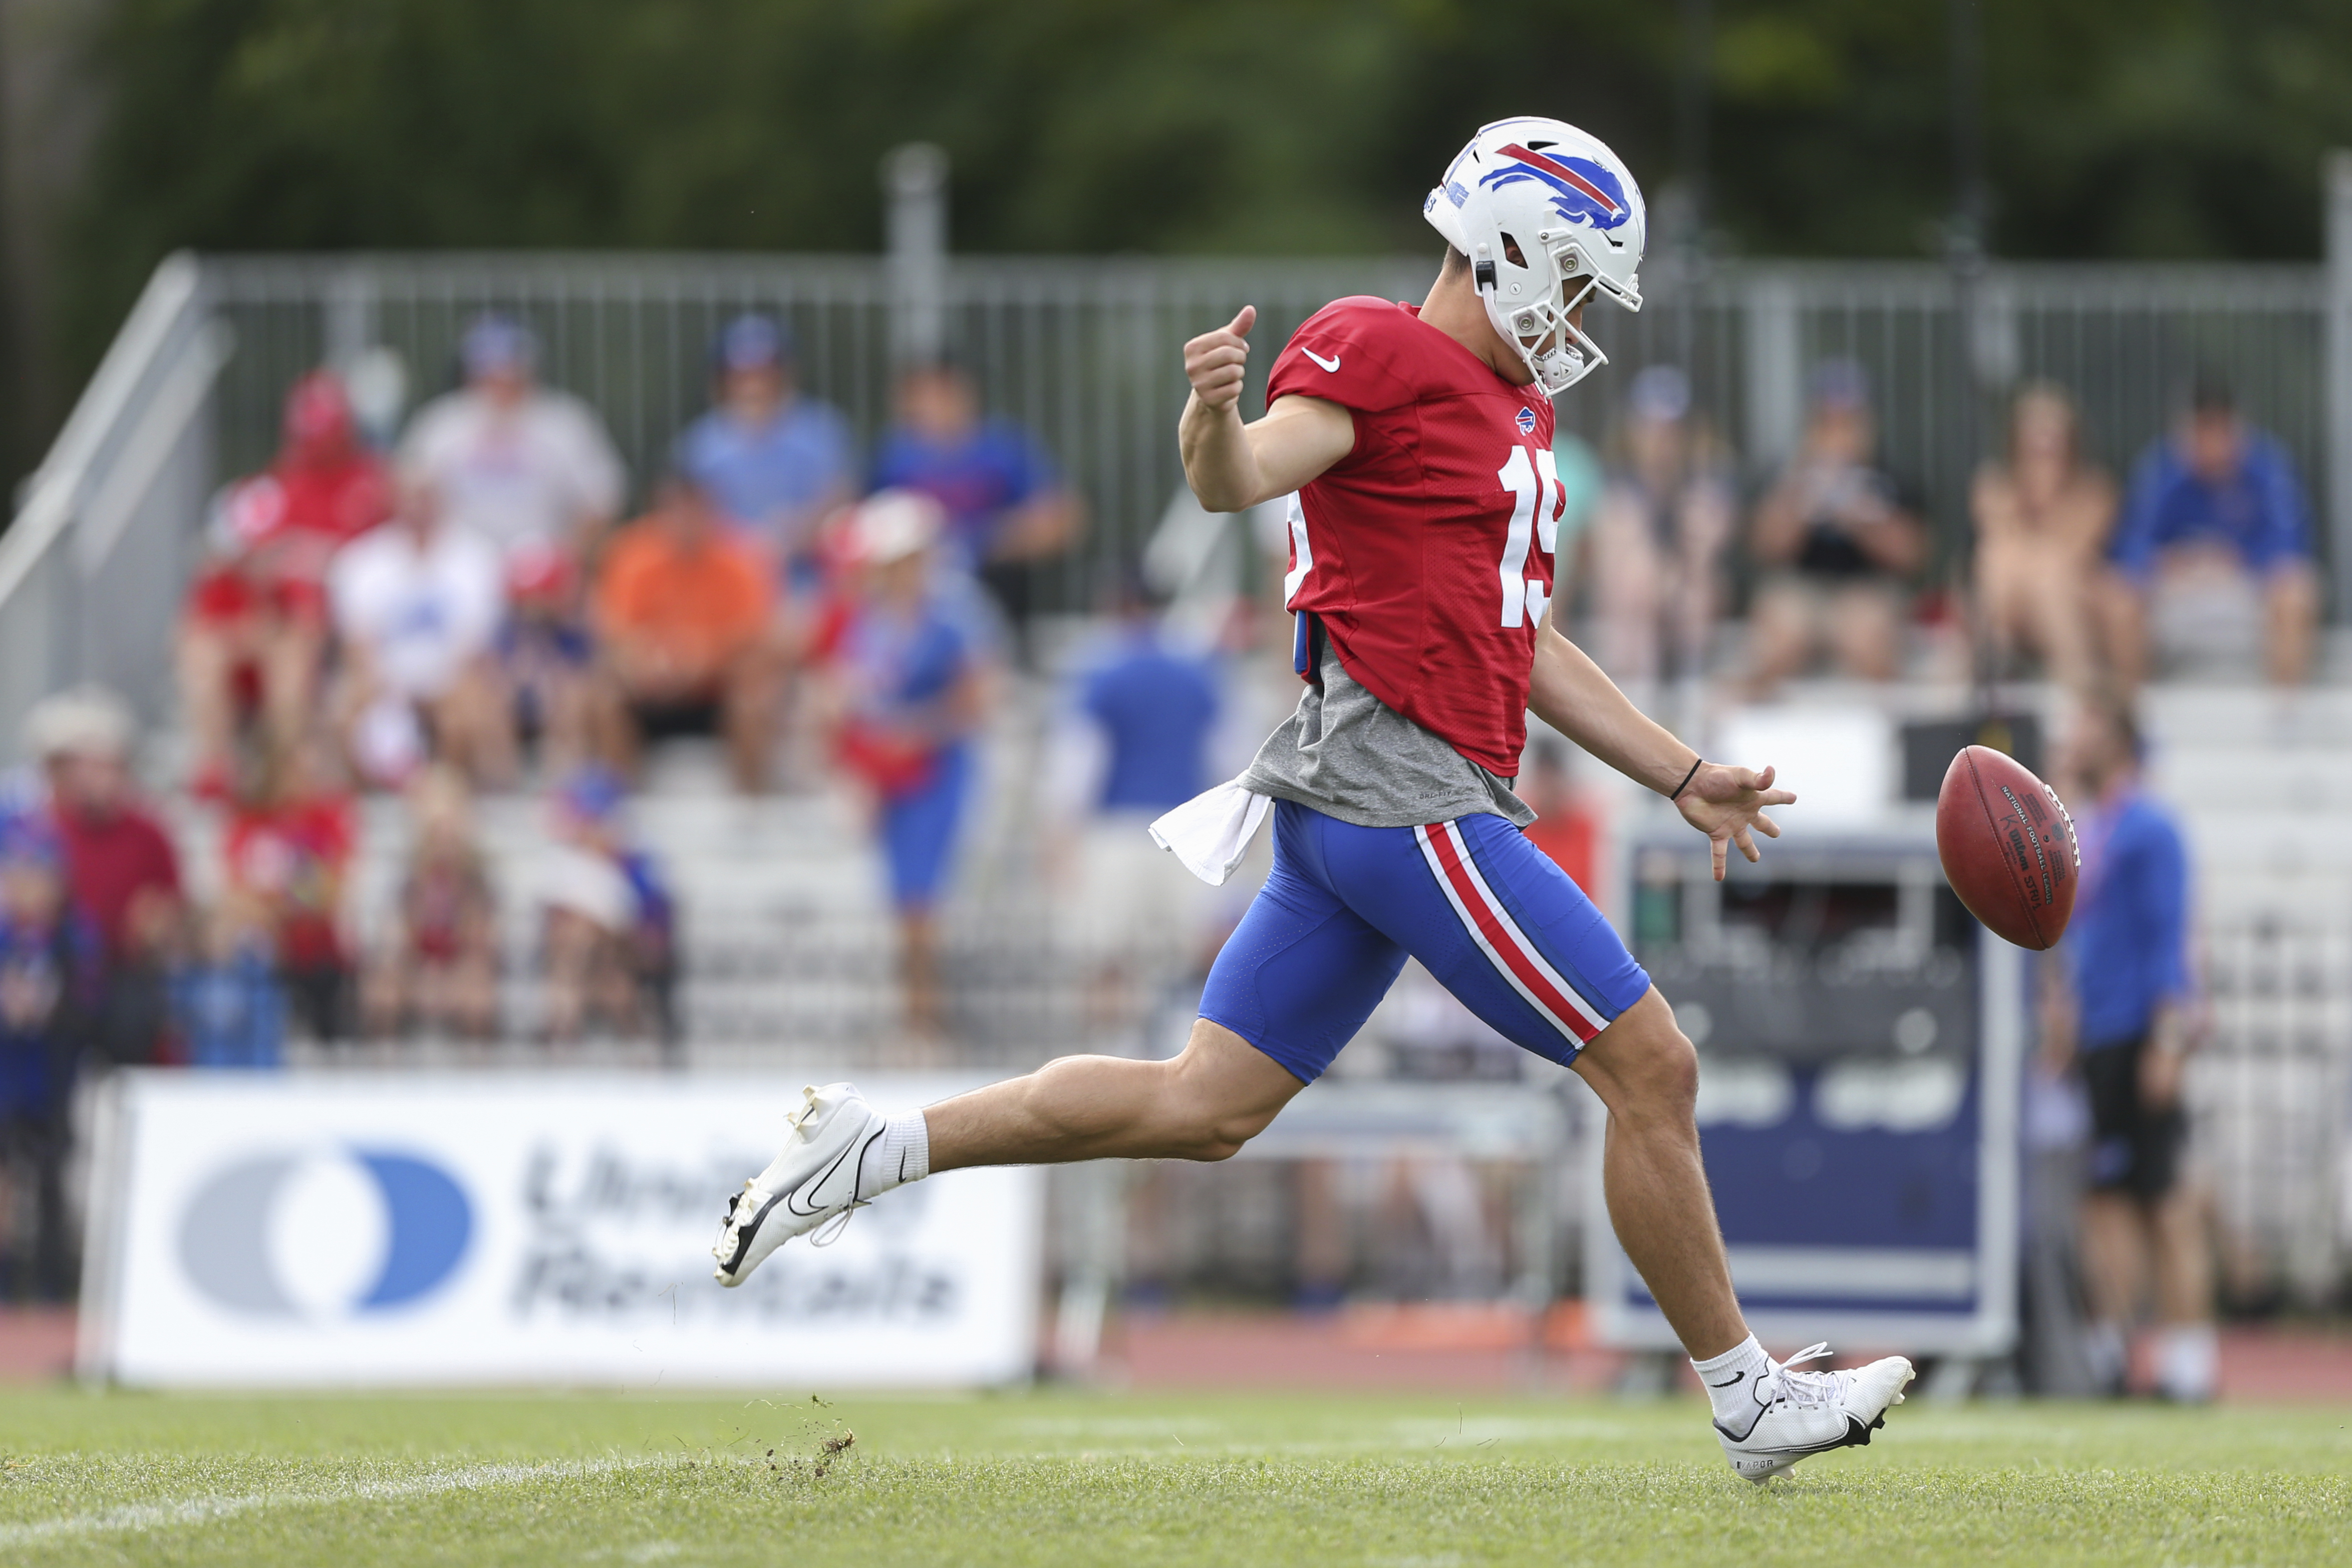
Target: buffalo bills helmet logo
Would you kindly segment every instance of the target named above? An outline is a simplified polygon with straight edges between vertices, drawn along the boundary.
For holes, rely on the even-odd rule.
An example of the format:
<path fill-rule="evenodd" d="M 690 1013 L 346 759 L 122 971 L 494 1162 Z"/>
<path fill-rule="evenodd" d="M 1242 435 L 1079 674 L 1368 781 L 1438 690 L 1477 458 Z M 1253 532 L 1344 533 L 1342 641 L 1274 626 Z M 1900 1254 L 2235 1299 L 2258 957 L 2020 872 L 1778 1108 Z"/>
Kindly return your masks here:
<path fill-rule="evenodd" d="M 1551 204 L 1561 217 L 1605 231 L 1617 229 L 1629 219 L 1632 208 L 1618 177 L 1597 162 L 1572 156 L 1555 157 L 1515 142 L 1499 149 L 1498 157 L 1514 161 L 1503 163 L 1479 177 L 1481 186 L 1498 187 L 1521 181 L 1538 181 L 1552 188 Z"/>
<path fill-rule="evenodd" d="M 1531 407 L 1522 406 L 1516 417 L 1516 423 L 1521 434 L 1533 434 L 1537 425 L 1537 417 Z"/>

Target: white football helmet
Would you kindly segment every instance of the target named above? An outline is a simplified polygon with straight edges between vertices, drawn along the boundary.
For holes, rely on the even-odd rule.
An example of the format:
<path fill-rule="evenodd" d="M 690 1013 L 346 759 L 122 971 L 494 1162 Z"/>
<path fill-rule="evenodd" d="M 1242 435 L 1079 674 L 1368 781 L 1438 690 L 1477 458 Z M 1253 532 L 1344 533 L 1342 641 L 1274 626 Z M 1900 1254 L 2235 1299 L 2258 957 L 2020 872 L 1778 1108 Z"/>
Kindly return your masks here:
<path fill-rule="evenodd" d="M 1472 264 L 1474 282 L 1496 330 L 1515 346 L 1547 394 L 1555 396 L 1608 361 L 1597 345 L 1569 318 L 1598 292 L 1631 311 L 1642 308 L 1637 273 L 1647 237 L 1643 194 L 1627 166 L 1599 139 L 1555 119 L 1523 116 L 1485 125 L 1464 148 L 1423 204 L 1426 219 Z"/>

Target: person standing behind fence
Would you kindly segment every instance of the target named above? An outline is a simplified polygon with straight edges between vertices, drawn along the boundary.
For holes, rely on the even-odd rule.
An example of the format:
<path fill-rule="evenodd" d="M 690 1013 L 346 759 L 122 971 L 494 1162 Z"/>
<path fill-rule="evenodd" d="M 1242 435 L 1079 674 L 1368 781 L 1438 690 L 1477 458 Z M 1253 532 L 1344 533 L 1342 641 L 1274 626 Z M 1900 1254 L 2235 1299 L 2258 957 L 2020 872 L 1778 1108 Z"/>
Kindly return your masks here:
<path fill-rule="evenodd" d="M 2116 1393 L 2126 1385 L 2127 1336 L 2151 1278 L 2162 1333 L 2158 1360 L 2158 1387 L 2167 1397 L 2195 1402 L 2211 1397 L 2217 1375 L 2210 1259 L 2194 1195 L 2180 1176 L 2188 1121 L 2181 1102 L 2184 1061 L 2193 1042 L 2188 948 L 2188 860 L 2179 828 L 2140 788 L 2141 742 L 2128 703 L 2101 693 L 2084 701 L 2066 738 L 2063 760 L 2075 811 L 2084 872 L 2076 909 L 2058 953 L 2063 982 L 2045 998 L 2044 1050 L 2053 1069 L 2072 1059 L 2087 1091 L 2093 1138 L 2080 1234 L 2093 1324 L 2086 1348 L 2097 1378 Z"/>
<path fill-rule="evenodd" d="M 1719 559 L 1733 530 L 1737 505 L 1728 459 L 1692 406 L 1688 380 L 1676 366 L 1649 366 L 1633 380 L 1616 460 L 1580 544 L 1580 586 L 1586 584 L 1593 657 L 1621 685 L 1638 685 L 1671 676 L 1699 674 L 1720 604 Z"/>
<path fill-rule="evenodd" d="M 947 515 L 940 551 L 949 564 L 979 574 L 1017 631 L 1031 614 L 1027 565 L 1067 549 L 1076 540 L 1083 520 L 1082 507 L 1034 434 L 1008 420 L 982 418 L 976 390 L 961 366 L 943 361 L 912 366 L 902 374 L 898 389 L 898 419 L 878 445 L 871 476 L 874 489 L 908 489 L 936 499 Z"/>
<path fill-rule="evenodd" d="M 946 1018 L 938 971 L 936 915 L 977 774 L 973 740 L 989 699 L 989 636 L 971 589 L 935 564 L 946 517 L 928 495 L 887 490 L 865 500 L 850 517 L 845 543 L 852 577 L 847 592 L 828 615 L 816 644 L 831 673 L 838 756 L 871 797 L 900 931 L 907 1026 L 919 1039 L 943 1034 Z"/>
<path fill-rule="evenodd" d="M 2004 664 L 2022 647 L 2039 654 L 2051 676 L 2077 692 L 2087 691 L 2096 673 L 2092 594 L 2101 555 L 2115 521 L 2118 495 L 2112 476 L 2081 454 L 2078 413 L 2068 393 L 2053 384 L 2037 382 L 2020 391 L 2011 406 L 2006 461 L 1989 462 L 1979 469 L 1971 489 L 1971 510 L 1977 534 L 1975 577 L 1979 608 L 1995 658 Z"/>
<path fill-rule="evenodd" d="M 2113 570 L 2104 594 L 2107 636 L 2118 678 L 2133 687 L 2147 677 L 2154 643 L 2185 655 L 2236 640 L 2232 630 L 2258 623 L 2264 671 L 2277 685 L 2299 685 L 2308 674 L 2316 638 L 2319 601 L 2305 497 L 2290 456 L 2275 438 L 2244 423 L 2225 383 L 2207 374 L 2196 382 L 2186 420 L 2171 437 L 2153 444 L 2135 465 L 2129 494 L 2108 555 Z"/>
<path fill-rule="evenodd" d="M 551 542 L 585 561 L 623 504 L 624 467 L 600 420 L 581 399 L 541 387 L 534 379 L 539 345 L 529 329 L 509 317 L 490 312 L 475 319 L 459 346 L 467 384 L 430 402 L 416 414 L 402 444 L 400 468 L 434 486 L 454 526 L 478 534 L 505 552 L 530 539 Z"/>
<path fill-rule="evenodd" d="M 1748 537 L 1748 553 L 1763 574 L 1751 611 L 1750 689 L 1761 695 L 1803 669 L 1825 644 L 1843 674 L 1870 680 L 1889 680 L 1898 672 L 1909 579 L 1927 559 L 1927 534 L 1896 483 L 1872 462 L 1876 437 L 1865 372 L 1853 361 L 1832 360 L 1816 368 L 1811 409 L 1799 453 L 1757 508 Z"/>
<path fill-rule="evenodd" d="M 855 449 L 847 423 L 833 405 L 801 393 L 792 337 L 779 323 L 765 316 L 747 313 L 730 322 L 713 346 L 713 406 L 681 433 L 677 448 L 677 466 L 704 488 L 719 510 L 775 570 L 791 601 L 803 604 L 822 591 L 824 576 L 820 533 L 824 519 L 853 498 Z"/>

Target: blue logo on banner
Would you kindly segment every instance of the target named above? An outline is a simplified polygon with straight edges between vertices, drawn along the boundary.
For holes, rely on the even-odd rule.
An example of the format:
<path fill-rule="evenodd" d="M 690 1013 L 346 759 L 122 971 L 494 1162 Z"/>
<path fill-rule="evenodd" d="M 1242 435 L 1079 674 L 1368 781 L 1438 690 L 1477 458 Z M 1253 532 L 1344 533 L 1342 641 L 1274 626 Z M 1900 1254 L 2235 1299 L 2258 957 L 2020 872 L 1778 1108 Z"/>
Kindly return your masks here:
<path fill-rule="evenodd" d="M 222 1306 L 259 1317 L 297 1318 L 308 1315 L 284 1283 L 271 1243 L 271 1216 L 281 1189 L 307 1159 L 304 1155 L 290 1153 L 253 1157 L 221 1169 L 200 1187 L 183 1216 L 178 1237 L 180 1260 L 189 1278 L 203 1293 Z M 470 1203 L 456 1180 L 444 1167 L 412 1154 L 353 1146 L 337 1153 L 371 1180 L 383 1203 L 387 1234 L 383 1256 L 373 1277 L 344 1309 L 354 1316 L 401 1308 L 429 1294 L 455 1274 L 470 1243 L 473 1222 Z"/>

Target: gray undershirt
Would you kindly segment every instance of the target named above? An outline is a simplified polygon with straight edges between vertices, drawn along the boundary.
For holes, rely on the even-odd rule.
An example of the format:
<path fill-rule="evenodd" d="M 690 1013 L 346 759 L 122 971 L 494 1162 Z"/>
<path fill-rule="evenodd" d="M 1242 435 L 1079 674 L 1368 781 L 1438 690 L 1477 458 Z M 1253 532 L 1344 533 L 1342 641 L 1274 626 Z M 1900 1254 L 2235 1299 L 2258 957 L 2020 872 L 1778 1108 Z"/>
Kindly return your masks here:
<path fill-rule="evenodd" d="M 1321 657 L 1322 685 L 1307 685 L 1295 713 L 1272 733 L 1239 781 L 1250 790 L 1301 804 L 1353 825 L 1378 828 L 1418 826 L 1478 814 L 1499 814 L 1523 829 L 1537 816 L 1511 789 L 1512 781 L 1486 772 L 1431 730 L 1394 711 L 1351 677 L 1327 644 Z"/>

